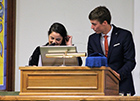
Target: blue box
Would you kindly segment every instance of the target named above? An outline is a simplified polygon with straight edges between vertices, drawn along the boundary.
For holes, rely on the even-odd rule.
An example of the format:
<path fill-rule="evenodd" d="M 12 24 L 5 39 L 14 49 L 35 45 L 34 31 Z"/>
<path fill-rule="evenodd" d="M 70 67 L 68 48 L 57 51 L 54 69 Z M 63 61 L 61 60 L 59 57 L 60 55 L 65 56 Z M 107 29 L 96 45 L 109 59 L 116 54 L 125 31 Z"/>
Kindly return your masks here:
<path fill-rule="evenodd" d="M 96 53 L 92 54 L 88 57 L 86 59 L 86 66 L 93 68 L 91 67 L 97 67 L 106 66 L 107 67 L 108 66 L 107 62 L 107 58 L 103 55 L 99 53 Z"/>

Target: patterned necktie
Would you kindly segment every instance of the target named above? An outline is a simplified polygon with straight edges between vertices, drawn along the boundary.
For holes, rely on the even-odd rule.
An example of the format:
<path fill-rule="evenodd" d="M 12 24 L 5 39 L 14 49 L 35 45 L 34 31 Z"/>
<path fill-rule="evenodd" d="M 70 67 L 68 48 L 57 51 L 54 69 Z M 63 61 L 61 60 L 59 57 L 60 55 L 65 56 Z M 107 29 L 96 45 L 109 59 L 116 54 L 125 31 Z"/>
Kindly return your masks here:
<path fill-rule="evenodd" d="M 108 42 L 107 37 L 109 36 L 105 35 L 104 37 L 105 39 L 104 43 L 105 49 L 105 55 L 107 58 L 108 52 Z"/>

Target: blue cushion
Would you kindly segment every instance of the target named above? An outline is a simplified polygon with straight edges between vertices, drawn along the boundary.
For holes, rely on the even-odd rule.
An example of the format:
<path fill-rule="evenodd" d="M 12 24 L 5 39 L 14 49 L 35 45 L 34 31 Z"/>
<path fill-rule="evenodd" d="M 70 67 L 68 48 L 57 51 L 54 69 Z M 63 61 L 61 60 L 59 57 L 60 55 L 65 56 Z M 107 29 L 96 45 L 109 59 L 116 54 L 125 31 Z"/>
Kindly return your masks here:
<path fill-rule="evenodd" d="M 93 68 L 91 67 L 96 67 L 107 66 L 105 67 L 109 66 L 107 64 L 107 58 L 103 55 L 99 53 L 94 53 L 92 54 L 88 57 L 86 59 L 86 66 Z"/>

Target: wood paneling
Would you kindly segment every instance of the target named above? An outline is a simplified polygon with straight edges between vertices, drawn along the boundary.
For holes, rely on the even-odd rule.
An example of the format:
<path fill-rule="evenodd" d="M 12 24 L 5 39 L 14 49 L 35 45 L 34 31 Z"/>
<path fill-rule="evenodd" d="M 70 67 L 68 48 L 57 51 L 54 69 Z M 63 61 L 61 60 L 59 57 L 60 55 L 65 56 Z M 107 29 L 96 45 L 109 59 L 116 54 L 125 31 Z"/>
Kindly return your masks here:
<path fill-rule="evenodd" d="M 6 90 L 9 91 L 14 91 L 15 81 L 15 30 L 16 14 L 16 0 L 7 0 L 7 61 L 6 65 L 7 69 L 6 72 L 7 70 L 6 75 L 7 75 L 6 82 Z"/>
<path fill-rule="evenodd" d="M 0 101 L 5 101 L 3 100 L 10 101 L 18 101 L 16 100 L 21 101 L 28 101 L 26 100 L 31 101 L 48 101 L 52 100 L 55 101 L 53 100 L 57 101 L 59 100 L 60 101 L 74 101 L 74 100 L 78 101 L 82 100 L 80 101 L 87 101 L 85 100 L 90 101 L 140 101 L 140 96 L 0 96 Z"/>
<path fill-rule="evenodd" d="M 20 85 L 21 83 L 20 95 L 95 95 L 101 95 L 99 96 L 106 95 L 119 95 L 119 79 L 113 73 L 109 67 L 93 68 L 76 66 L 71 67 L 71 66 L 62 67 L 58 67 L 54 66 L 47 67 L 43 66 L 45 67 L 20 67 L 21 73 L 21 80 Z"/>

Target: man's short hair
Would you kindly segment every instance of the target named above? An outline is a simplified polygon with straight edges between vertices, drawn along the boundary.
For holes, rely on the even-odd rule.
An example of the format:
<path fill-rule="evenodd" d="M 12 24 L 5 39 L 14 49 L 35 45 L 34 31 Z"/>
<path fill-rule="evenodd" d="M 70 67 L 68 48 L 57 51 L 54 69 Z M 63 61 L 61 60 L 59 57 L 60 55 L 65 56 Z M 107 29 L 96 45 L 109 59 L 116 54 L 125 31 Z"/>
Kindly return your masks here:
<path fill-rule="evenodd" d="M 111 15 L 109 10 L 104 6 L 100 6 L 96 8 L 90 12 L 89 17 L 90 20 L 98 20 L 101 24 L 106 20 L 108 23 L 109 25 L 111 21 Z"/>

